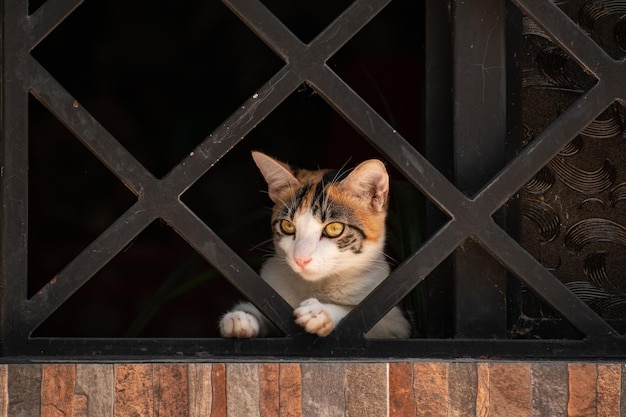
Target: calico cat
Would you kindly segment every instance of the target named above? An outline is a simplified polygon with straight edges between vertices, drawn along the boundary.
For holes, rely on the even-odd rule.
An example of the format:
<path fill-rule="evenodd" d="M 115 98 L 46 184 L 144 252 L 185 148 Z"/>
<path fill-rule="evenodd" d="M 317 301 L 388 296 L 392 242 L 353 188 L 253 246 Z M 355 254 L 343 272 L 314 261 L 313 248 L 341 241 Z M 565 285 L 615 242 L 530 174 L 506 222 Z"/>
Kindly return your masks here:
<path fill-rule="evenodd" d="M 267 182 L 269 195 L 274 204 L 271 223 L 275 253 L 261 268 L 260 276 L 294 307 L 295 321 L 307 332 L 326 337 L 350 310 L 389 275 L 389 267 L 383 255 L 389 178 L 383 162 L 374 159 L 365 161 L 350 171 L 339 172 L 327 170 L 312 171 L 292 168 L 260 152 L 253 152 L 252 157 Z M 274 326 L 251 303 L 241 302 L 222 317 L 219 327 L 222 337 L 244 338 L 269 336 L 276 332 Z M 394 308 L 366 334 L 368 338 L 407 338 L 410 334 L 410 325 L 398 307 Z"/>

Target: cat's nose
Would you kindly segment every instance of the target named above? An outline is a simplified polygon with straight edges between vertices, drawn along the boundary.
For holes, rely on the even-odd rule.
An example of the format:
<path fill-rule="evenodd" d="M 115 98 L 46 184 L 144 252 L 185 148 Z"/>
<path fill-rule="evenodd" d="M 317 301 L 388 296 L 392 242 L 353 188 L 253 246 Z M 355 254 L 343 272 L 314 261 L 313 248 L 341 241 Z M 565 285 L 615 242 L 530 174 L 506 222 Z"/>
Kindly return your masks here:
<path fill-rule="evenodd" d="M 299 267 L 303 268 L 308 264 L 311 262 L 311 258 L 306 258 L 295 256 L 294 259 L 296 263 Z"/>

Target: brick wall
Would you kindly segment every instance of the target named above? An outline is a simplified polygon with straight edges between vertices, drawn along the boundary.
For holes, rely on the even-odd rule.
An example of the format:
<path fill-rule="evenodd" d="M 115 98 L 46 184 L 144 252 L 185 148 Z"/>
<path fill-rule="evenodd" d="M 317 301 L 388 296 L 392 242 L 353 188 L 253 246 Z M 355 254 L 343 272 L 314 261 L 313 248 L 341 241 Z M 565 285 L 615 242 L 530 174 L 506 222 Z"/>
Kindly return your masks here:
<path fill-rule="evenodd" d="M 328 362 L 324 363 L 102 364 L 0 365 L 0 417 L 62 416 L 66 417 L 207 416 L 370 416 L 490 416 L 533 417 L 586 416 L 609 417 L 626 416 L 626 406 L 620 400 L 626 388 L 622 376 L 626 368 L 622 364 L 545 362 L 443 362 L 355 363 Z"/>

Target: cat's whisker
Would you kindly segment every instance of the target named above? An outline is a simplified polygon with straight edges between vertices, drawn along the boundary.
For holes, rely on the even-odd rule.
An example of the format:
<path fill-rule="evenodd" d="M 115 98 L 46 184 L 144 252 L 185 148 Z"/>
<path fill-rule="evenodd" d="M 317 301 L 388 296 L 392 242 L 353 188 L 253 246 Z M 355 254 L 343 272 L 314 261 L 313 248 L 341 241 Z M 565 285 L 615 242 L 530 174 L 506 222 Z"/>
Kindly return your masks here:
<path fill-rule="evenodd" d="M 393 263 L 397 263 L 398 261 L 390 255 L 382 251 L 380 253 L 382 254 L 384 258 L 385 258 Z"/>
<path fill-rule="evenodd" d="M 255 251 L 259 251 L 268 254 L 275 254 L 275 250 L 273 246 L 271 245 L 272 239 L 267 240 L 252 246 L 249 249 L 250 252 Z"/>

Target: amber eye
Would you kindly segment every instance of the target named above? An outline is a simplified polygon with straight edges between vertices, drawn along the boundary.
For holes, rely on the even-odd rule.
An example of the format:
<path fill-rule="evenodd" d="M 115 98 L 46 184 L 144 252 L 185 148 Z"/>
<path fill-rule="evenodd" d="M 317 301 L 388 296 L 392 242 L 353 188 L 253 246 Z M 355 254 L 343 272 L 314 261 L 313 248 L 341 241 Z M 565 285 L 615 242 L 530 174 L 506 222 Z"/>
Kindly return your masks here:
<path fill-rule="evenodd" d="M 325 226 L 323 234 L 328 237 L 331 238 L 335 238 L 339 236 L 343 233 L 345 227 L 344 224 L 337 222 L 333 222 Z"/>
<path fill-rule="evenodd" d="M 288 220 L 282 220 L 280 224 L 281 229 L 285 234 L 290 235 L 291 235 L 295 234 L 296 228 L 294 224 Z"/>

